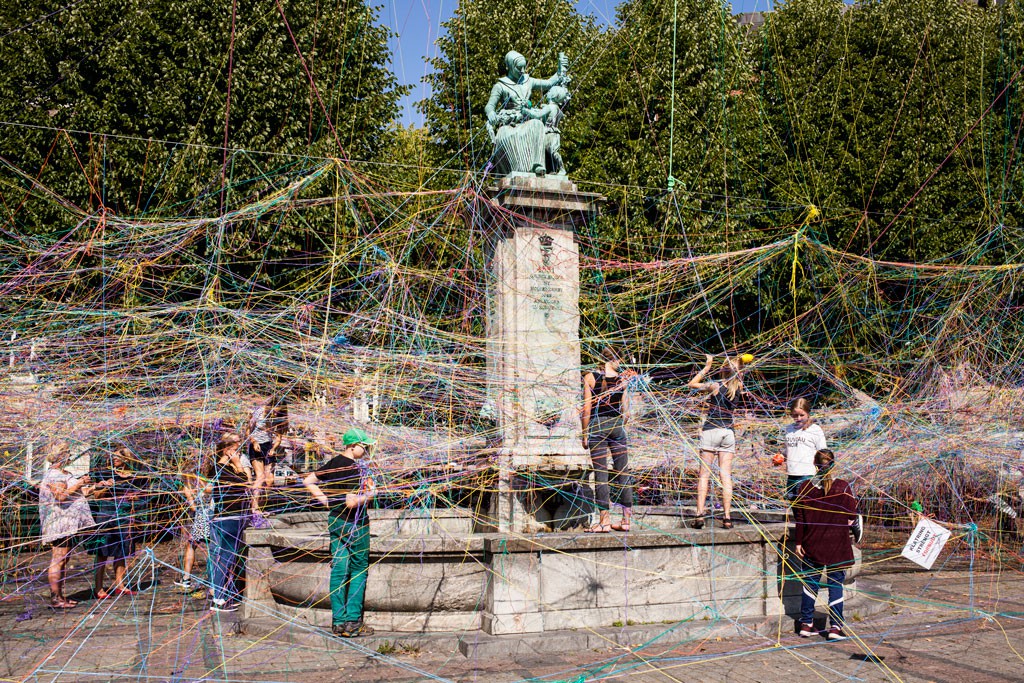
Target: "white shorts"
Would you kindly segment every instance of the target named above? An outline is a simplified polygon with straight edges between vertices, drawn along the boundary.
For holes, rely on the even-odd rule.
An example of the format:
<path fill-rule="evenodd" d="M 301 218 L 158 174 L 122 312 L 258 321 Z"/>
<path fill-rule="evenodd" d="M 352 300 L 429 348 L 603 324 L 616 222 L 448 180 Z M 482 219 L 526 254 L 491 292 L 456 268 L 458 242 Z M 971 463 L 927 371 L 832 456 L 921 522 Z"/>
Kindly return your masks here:
<path fill-rule="evenodd" d="M 735 436 L 732 429 L 722 428 L 702 429 L 700 436 L 700 450 L 703 451 L 719 453 L 735 453 Z"/>

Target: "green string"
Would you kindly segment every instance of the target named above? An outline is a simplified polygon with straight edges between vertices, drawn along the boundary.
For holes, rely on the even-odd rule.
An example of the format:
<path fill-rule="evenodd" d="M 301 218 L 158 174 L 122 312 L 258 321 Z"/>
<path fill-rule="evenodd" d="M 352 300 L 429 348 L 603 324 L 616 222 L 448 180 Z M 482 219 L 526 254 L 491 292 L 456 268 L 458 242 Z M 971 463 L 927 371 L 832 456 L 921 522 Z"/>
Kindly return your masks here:
<path fill-rule="evenodd" d="M 674 115 L 675 95 L 676 65 L 676 56 L 677 42 L 676 38 L 677 30 L 677 18 L 678 0 L 673 0 L 672 55 L 671 82 L 670 119 L 670 138 L 669 161 L 669 169 L 667 181 L 667 188 L 669 192 L 673 191 L 676 180 L 673 176 L 674 136 Z"/>

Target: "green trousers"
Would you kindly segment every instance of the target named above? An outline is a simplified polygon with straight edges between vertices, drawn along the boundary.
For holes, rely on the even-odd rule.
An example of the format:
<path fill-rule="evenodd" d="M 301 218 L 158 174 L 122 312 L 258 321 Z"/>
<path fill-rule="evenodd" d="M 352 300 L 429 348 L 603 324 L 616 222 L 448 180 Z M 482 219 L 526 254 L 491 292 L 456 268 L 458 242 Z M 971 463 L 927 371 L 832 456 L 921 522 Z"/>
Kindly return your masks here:
<path fill-rule="evenodd" d="M 332 555 L 330 578 L 330 600 L 332 611 L 332 623 L 336 625 L 359 621 L 363 614 L 363 606 L 369 560 L 370 537 L 368 523 L 356 524 L 332 515 L 329 519 L 330 548 Z"/>

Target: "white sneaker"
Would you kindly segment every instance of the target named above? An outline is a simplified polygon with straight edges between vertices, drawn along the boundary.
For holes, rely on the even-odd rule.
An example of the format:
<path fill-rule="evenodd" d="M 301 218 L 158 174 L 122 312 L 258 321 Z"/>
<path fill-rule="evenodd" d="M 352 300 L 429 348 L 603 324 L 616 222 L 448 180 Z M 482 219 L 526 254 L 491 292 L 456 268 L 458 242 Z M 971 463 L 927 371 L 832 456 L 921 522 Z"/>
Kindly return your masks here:
<path fill-rule="evenodd" d="M 813 624 L 802 623 L 800 624 L 799 633 L 798 631 L 800 637 L 811 637 L 818 634 L 814 628 Z"/>
<path fill-rule="evenodd" d="M 237 610 L 238 606 L 234 603 L 230 603 L 225 600 L 213 599 L 209 610 L 216 612 L 233 612 Z"/>
<path fill-rule="evenodd" d="M 195 589 L 193 585 L 190 580 L 191 579 L 186 578 L 182 580 L 173 581 L 173 585 L 181 590 L 181 592 L 190 592 Z"/>

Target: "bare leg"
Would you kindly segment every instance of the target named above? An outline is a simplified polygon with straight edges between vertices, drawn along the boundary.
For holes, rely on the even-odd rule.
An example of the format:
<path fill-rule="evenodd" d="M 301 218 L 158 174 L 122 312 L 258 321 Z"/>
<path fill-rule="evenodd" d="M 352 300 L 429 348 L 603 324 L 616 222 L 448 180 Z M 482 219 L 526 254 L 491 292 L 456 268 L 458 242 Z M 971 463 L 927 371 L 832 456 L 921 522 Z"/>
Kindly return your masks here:
<path fill-rule="evenodd" d="M 63 599 L 64 566 L 69 552 L 69 546 L 54 546 L 52 549 L 51 560 L 48 569 L 48 580 L 52 598 L 57 599 Z"/>
<path fill-rule="evenodd" d="M 612 525 L 612 529 L 619 531 L 629 531 L 631 528 L 632 507 L 622 507 L 622 521 L 617 525 Z"/>
<path fill-rule="evenodd" d="M 264 488 L 267 489 L 267 492 L 274 487 L 276 482 L 275 477 L 273 464 L 269 464 L 265 469 L 264 474 Z"/>
<path fill-rule="evenodd" d="M 706 501 L 708 493 L 711 470 L 710 464 L 715 456 L 714 452 L 701 450 L 700 455 L 701 464 L 699 472 L 697 496 L 697 516 L 703 516 L 706 511 Z"/>
<path fill-rule="evenodd" d="M 112 591 L 123 590 L 126 588 L 124 582 L 126 571 L 126 560 L 121 559 L 113 561 L 114 579 L 112 586 Z"/>
<path fill-rule="evenodd" d="M 69 559 L 70 557 L 71 547 L 68 547 L 60 564 L 60 580 L 61 596 L 66 600 L 67 598 L 64 593 L 66 585 Z"/>
<path fill-rule="evenodd" d="M 106 563 L 107 559 L 105 556 L 97 556 L 95 562 L 94 596 L 101 599 L 107 595 L 103 589 Z"/>
<path fill-rule="evenodd" d="M 195 561 L 195 546 L 190 538 L 185 538 L 185 545 L 183 563 L 183 580 L 188 581 L 191 576 Z"/>
<path fill-rule="evenodd" d="M 254 480 L 253 489 L 252 512 L 257 515 L 260 512 L 261 490 L 265 482 L 265 466 L 263 461 L 253 459 L 252 464 L 255 476 Z"/>
<path fill-rule="evenodd" d="M 724 515 L 725 519 L 731 519 L 731 510 L 733 490 L 733 483 L 731 471 L 734 452 L 719 452 L 719 458 L 723 496 L 723 501 Z"/>

